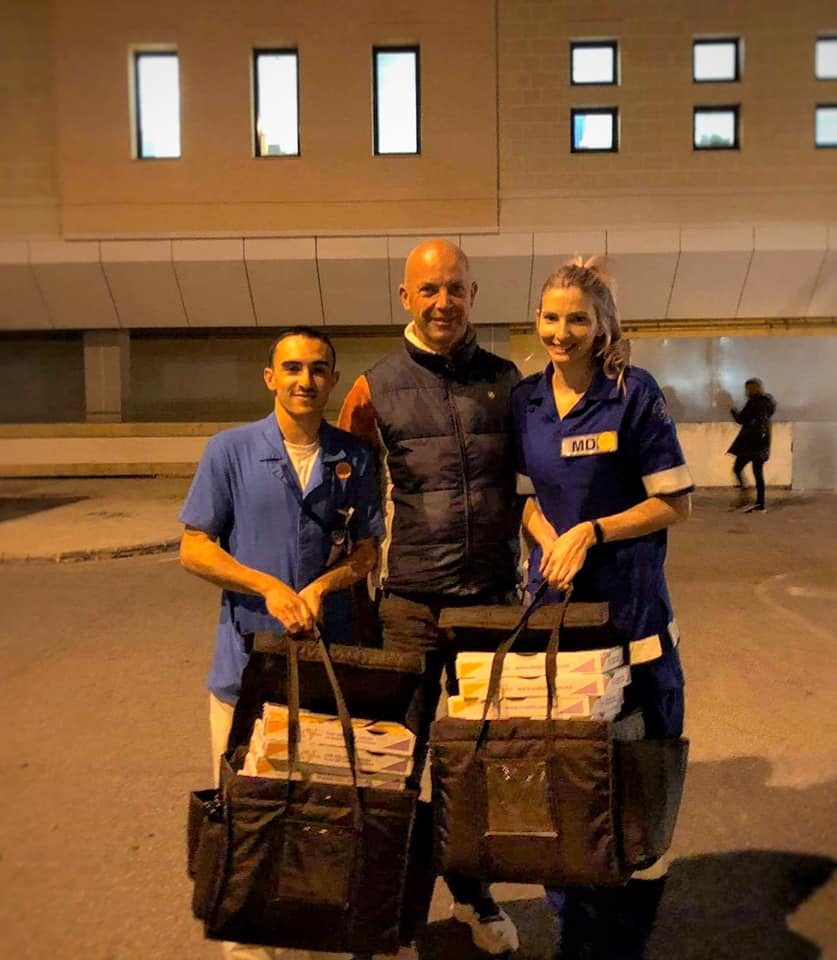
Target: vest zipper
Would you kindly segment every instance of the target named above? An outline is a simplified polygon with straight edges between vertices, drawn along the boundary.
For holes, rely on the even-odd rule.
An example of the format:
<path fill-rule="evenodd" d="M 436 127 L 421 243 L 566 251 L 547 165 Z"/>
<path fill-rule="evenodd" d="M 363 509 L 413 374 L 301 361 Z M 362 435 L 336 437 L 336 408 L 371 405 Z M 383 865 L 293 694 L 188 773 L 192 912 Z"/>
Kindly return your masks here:
<path fill-rule="evenodd" d="M 446 384 L 446 397 L 450 410 L 461 461 L 464 500 L 465 542 L 465 564 L 470 564 L 471 547 L 470 540 L 471 527 L 470 520 L 470 502 L 467 461 L 462 424 L 454 401 L 451 395 L 450 387 Z"/>

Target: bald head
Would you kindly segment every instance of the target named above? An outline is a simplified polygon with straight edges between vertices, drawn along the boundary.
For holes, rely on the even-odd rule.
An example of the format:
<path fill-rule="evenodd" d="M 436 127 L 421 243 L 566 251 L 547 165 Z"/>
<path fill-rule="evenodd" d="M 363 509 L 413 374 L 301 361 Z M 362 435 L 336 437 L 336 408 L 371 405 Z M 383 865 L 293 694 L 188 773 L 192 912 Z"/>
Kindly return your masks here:
<path fill-rule="evenodd" d="M 449 355 L 461 345 L 468 333 L 470 310 L 477 293 L 477 284 L 470 279 L 468 258 L 458 246 L 444 239 L 433 239 L 421 243 L 410 252 L 405 263 L 404 280 L 399 289 L 402 305 L 412 318 L 415 336 L 431 351 Z"/>
<path fill-rule="evenodd" d="M 449 241 L 441 238 L 436 238 L 421 243 L 412 249 L 405 262 L 404 277 L 405 284 L 407 283 L 411 272 L 422 269 L 427 265 L 439 259 L 448 261 L 453 260 L 459 264 L 466 275 L 470 272 L 470 266 L 467 256 L 461 248 Z"/>

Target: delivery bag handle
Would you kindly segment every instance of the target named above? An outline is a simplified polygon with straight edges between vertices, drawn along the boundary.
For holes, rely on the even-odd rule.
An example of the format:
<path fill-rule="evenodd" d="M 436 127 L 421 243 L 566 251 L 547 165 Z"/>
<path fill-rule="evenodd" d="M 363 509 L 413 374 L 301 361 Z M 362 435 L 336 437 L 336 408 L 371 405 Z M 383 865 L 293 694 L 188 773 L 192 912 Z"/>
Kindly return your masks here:
<path fill-rule="evenodd" d="M 493 657 L 489 682 L 479 735 L 476 742 L 477 746 L 482 743 L 487 732 L 488 714 L 492 704 L 499 704 L 499 692 L 504 660 L 525 628 L 530 617 L 541 604 L 550 586 L 547 580 L 543 580 L 535 592 L 530 603 L 509 636 L 497 649 Z M 560 609 L 558 622 L 550 639 L 550 645 L 554 644 L 557 653 L 558 636 L 565 617 L 572 591 L 571 584 L 566 590 Z M 551 719 L 551 710 L 552 706 L 549 694 L 550 675 L 547 668 L 548 708 L 548 718 Z M 555 680 L 553 671 L 552 679 L 553 693 Z"/>
<path fill-rule="evenodd" d="M 358 784 L 356 748 L 351 718 L 326 645 L 319 628 L 315 624 L 314 633 L 336 705 L 352 778 L 352 805 L 355 824 L 359 829 L 362 824 L 362 806 Z M 300 691 L 298 649 L 298 644 L 289 636 L 287 649 L 289 666 L 288 707 L 289 714 L 288 775 L 289 782 L 298 761 L 300 734 Z"/>

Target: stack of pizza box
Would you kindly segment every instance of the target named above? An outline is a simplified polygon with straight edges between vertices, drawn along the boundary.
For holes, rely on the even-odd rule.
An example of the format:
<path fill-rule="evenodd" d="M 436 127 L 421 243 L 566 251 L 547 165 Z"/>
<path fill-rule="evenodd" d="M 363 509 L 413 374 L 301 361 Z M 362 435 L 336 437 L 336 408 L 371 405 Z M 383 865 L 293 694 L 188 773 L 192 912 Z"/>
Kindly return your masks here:
<path fill-rule="evenodd" d="M 553 706 L 552 715 L 554 719 L 588 719 L 613 720 L 622 708 L 625 687 L 630 681 L 630 667 L 624 663 L 624 654 L 621 646 L 603 649 L 557 653 L 556 687 L 557 701 Z M 509 653 L 505 658 L 500 683 L 500 697 L 489 709 L 488 718 L 519 718 L 546 719 L 547 689 L 544 653 L 525 654 Z M 448 698 L 448 716 L 466 719 L 481 719 L 485 708 L 493 655 L 489 652 L 464 652 L 457 655 L 456 667 L 459 695 Z"/>
<path fill-rule="evenodd" d="M 402 725 L 395 722 L 353 719 L 352 726 L 354 735 L 358 786 L 404 791 L 406 778 L 412 773 L 415 736 Z M 302 709 L 300 713 L 298 755 L 291 779 L 306 779 L 316 783 L 349 784 L 353 782 L 341 724 L 338 717 Z M 287 778 L 289 774 L 289 714 L 287 705 L 265 703 L 261 717 L 255 721 L 247 755 L 241 773 L 245 775 L 279 778 Z"/>

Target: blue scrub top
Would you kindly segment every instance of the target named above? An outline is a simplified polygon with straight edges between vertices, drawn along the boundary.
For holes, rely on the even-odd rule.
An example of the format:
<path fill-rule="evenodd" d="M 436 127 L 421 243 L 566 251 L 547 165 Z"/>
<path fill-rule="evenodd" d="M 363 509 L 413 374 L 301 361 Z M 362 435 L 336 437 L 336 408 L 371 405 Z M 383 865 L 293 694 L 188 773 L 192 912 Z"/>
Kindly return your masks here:
<path fill-rule="evenodd" d="M 182 523 L 203 531 L 242 564 L 273 575 L 298 592 L 323 573 L 333 544 L 330 531 L 344 522 L 340 510 L 354 509 L 348 529 L 353 542 L 383 535 L 384 529 L 371 452 L 359 439 L 322 421 L 319 434 L 320 452 L 306 489 L 302 491 L 285 447 L 274 412 L 262 420 L 219 433 L 208 441 L 179 517 Z M 214 659 L 207 683 L 208 689 L 225 702 L 235 702 L 247 657 L 242 636 L 257 631 L 285 633 L 284 625 L 268 613 L 262 597 L 223 590 Z M 348 642 L 351 638 L 351 608 L 348 590 L 327 595 L 324 601 L 325 635 L 330 642 Z"/>
<path fill-rule="evenodd" d="M 631 366 L 625 373 L 623 389 L 598 368 L 585 395 L 563 419 L 557 413 L 551 388 L 552 364 L 542 373 L 525 378 L 515 388 L 510 399 L 517 446 L 518 491 L 536 494 L 543 513 L 560 535 L 578 523 L 622 512 L 652 496 L 687 494 L 694 489 L 663 394 L 649 372 Z M 667 534 L 665 530 L 641 537 L 595 546 L 588 551 L 585 564 L 574 580 L 574 601 L 608 601 L 612 622 L 627 642 L 659 634 L 664 649 L 671 649 L 673 638 L 668 633 L 673 614 L 664 574 Z M 530 556 L 528 584 L 531 591 L 539 584 L 540 547 L 536 547 Z"/>

